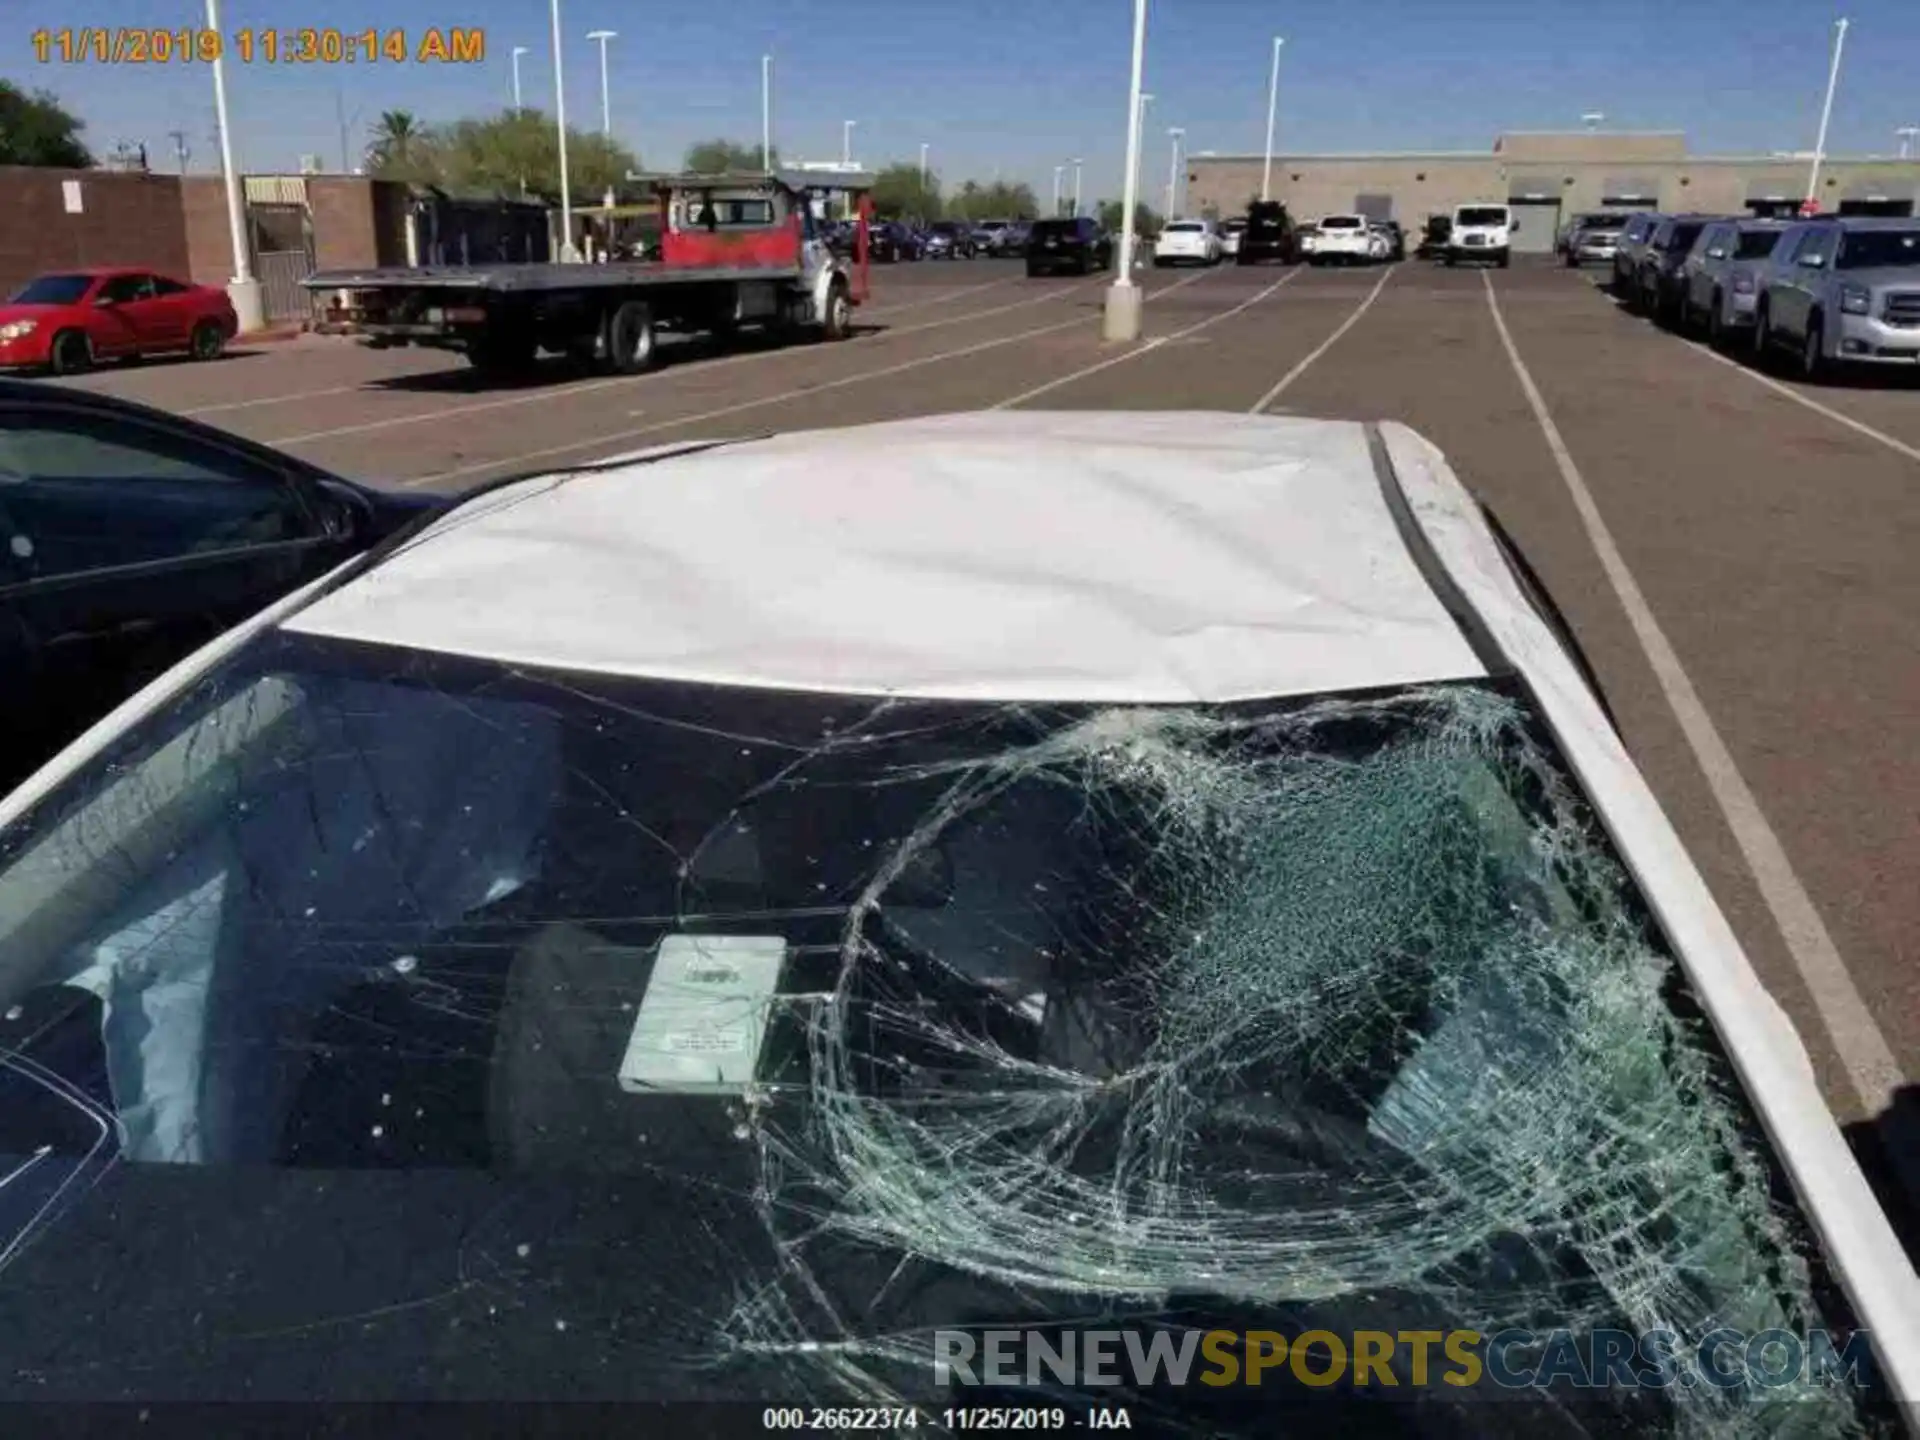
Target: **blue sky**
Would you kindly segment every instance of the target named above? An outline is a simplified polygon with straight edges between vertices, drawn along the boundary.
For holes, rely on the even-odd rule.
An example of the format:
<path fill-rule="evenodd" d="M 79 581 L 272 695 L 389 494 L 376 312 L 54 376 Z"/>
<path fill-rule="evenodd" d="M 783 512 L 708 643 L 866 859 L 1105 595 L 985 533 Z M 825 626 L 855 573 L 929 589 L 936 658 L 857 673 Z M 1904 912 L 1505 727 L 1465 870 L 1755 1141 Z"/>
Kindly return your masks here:
<path fill-rule="evenodd" d="M 1279 148 L 1299 151 L 1486 149 L 1501 129 L 1578 129 L 1582 111 L 1603 110 L 1608 128 L 1685 130 L 1696 154 L 1810 148 L 1837 11 L 1777 0 L 1360 0 L 1310 5 L 1224 0 L 1150 0 L 1145 88 L 1151 91 L 1146 174 L 1150 187 L 1166 169 L 1168 125 L 1184 126 L 1190 150 L 1257 151 L 1263 142 L 1270 37 L 1284 34 Z M 776 140 L 790 157 L 836 157 L 843 119 L 856 119 L 855 156 L 867 164 L 917 157 L 923 141 L 941 178 L 1026 178 L 1045 199 L 1057 160 L 1084 155 L 1087 198 L 1115 194 L 1123 161 L 1131 7 L 1129 0 L 730 0 L 705 3 L 561 0 L 569 119 L 591 127 L 599 122 L 597 27 L 620 32 L 611 49 L 614 130 L 651 164 L 676 164 L 690 139 L 723 132 L 752 143 L 759 134 L 759 55 L 776 54 Z M 389 65 L 227 66 L 239 162 L 250 170 L 293 169 L 304 151 L 340 161 L 337 103 L 355 125 L 353 150 L 381 109 L 402 108 L 439 121 L 508 104 L 511 47 L 528 45 L 521 76 L 528 105 L 552 106 L 551 30 L 546 0 L 224 0 L 222 27 L 291 29 L 325 23 L 345 29 L 484 26 L 489 58 L 480 66 Z M 95 150 L 145 141 L 156 168 L 172 169 L 171 129 L 186 130 L 194 170 L 213 165 L 211 80 L 205 67 L 36 64 L 31 32 L 84 20 L 89 26 L 203 24 L 200 0 L 14 0 L 0 26 L 7 79 L 52 90 L 86 119 Z M 1852 23 L 1829 142 L 1830 151 L 1894 153 L 1896 126 L 1920 123 L 1913 59 L 1920 54 L 1920 5 L 1911 0 L 1843 0 Z"/>

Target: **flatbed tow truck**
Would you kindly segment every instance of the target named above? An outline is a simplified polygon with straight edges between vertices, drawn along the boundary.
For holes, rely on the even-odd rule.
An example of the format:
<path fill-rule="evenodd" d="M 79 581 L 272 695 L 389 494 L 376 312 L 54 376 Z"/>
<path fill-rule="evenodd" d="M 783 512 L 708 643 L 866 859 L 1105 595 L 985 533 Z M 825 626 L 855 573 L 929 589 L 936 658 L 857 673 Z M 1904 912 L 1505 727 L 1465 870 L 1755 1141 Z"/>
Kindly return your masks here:
<path fill-rule="evenodd" d="M 870 270 L 868 235 L 873 177 L 864 173 L 775 171 L 631 176 L 630 181 L 651 187 L 660 209 L 660 259 L 647 262 L 553 263 L 383 268 L 318 272 L 302 282 L 308 291 L 341 293 L 328 319 L 374 348 L 411 345 L 460 351 L 482 374 L 507 376 L 526 372 L 544 350 L 564 354 L 611 374 L 635 374 L 652 366 L 661 332 L 727 335 L 751 325 L 796 338 L 842 339 L 850 332 L 853 308 L 868 298 Z M 851 257 L 834 257 L 815 207 L 832 195 L 842 195 L 855 218 L 856 243 Z"/>

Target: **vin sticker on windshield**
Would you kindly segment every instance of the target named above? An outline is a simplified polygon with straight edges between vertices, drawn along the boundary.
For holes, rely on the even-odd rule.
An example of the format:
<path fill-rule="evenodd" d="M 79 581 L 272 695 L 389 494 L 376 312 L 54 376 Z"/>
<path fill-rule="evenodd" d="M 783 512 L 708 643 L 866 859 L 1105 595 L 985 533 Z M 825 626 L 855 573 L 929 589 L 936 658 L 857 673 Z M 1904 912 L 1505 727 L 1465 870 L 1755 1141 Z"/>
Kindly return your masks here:
<path fill-rule="evenodd" d="M 787 951 L 786 941 L 780 936 L 702 936 L 675 934 L 662 939 L 617 1078 L 622 1088 L 633 1093 L 666 1092 L 709 1094 L 740 1094 L 753 1082 Z"/>

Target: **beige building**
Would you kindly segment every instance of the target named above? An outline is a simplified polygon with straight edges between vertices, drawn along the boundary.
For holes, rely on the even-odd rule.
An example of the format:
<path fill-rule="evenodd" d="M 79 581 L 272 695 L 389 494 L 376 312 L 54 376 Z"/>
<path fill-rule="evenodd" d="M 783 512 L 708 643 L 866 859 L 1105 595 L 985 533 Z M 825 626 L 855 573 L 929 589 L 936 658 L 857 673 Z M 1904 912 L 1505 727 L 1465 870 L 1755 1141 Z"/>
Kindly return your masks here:
<path fill-rule="evenodd" d="M 1428 216 L 1474 200 L 1506 200 L 1519 208 L 1516 250 L 1549 251 L 1562 222 L 1584 211 L 1633 208 L 1734 214 L 1787 212 L 1805 197 L 1811 157 L 1692 156 L 1681 133 L 1581 132 L 1501 135 L 1490 152 L 1273 156 L 1271 190 L 1298 220 L 1347 211 L 1394 219 L 1415 233 Z M 1829 156 L 1820 167 L 1819 204 L 1828 212 L 1909 215 L 1920 209 L 1920 159 Z M 1186 209 L 1192 213 L 1239 214 L 1260 192 L 1264 157 L 1255 155 L 1196 155 L 1188 162 Z"/>

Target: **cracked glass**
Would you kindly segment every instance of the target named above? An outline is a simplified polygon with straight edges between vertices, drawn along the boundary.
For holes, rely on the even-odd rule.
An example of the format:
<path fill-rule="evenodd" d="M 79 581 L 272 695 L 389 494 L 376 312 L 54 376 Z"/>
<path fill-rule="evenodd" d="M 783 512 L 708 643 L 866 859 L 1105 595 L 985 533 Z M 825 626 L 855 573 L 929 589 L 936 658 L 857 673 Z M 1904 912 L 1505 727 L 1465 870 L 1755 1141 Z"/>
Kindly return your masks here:
<path fill-rule="evenodd" d="M 1206 1330 L 1624 1329 L 1845 1328 L 1846 1318 L 1706 1025 L 1522 696 L 1499 682 L 1194 708 L 881 701 L 547 673 L 283 633 L 262 638 L 67 780 L 0 840 L 0 1393 L 38 1398 L 742 1399 L 824 1405 L 991 1398 L 934 1380 L 936 1332 L 1123 1327 L 1171 1339 Z M 1797 1385 L 1783 1390 L 1623 1390 L 1528 1414 L 1530 1431 L 1853 1434 L 1867 1424 L 1848 1390 Z M 1382 1423 L 1363 1392 L 1136 1386 L 1079 1394 L 1197 1434 L 1259 1436 L 1332 1405 Z M 1434 1388 L 1402 1398 L 1394 1429 L 1479 1434 L 1484 1401 Z M 659 999 L 671 947 L 706 956 L 686 974 L 736 986 L 731 1003 Z M 634 1059 L 646 1034 L 676 1055 L 664 1069 Z"/>

